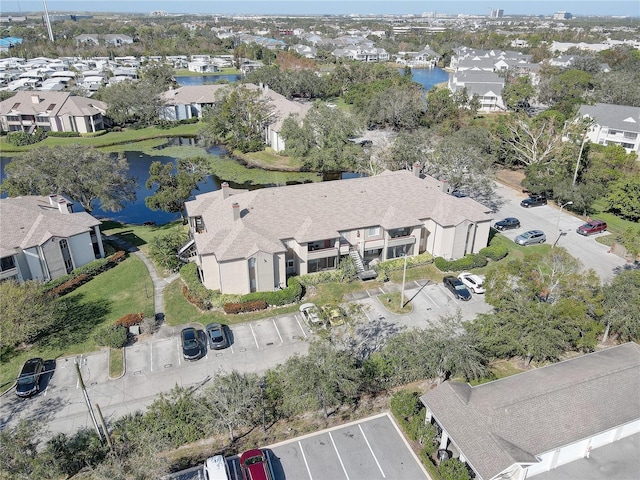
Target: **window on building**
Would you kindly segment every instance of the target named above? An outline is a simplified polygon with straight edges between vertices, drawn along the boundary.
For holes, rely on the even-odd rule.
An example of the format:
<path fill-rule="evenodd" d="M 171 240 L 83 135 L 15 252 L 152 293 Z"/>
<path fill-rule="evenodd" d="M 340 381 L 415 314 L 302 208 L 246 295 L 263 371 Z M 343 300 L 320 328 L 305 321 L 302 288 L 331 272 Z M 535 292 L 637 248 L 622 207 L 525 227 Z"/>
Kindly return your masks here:
<path fill-rule="evenodd" d="M 316 259 L 308 261 L 308 272 L 312 273 L 336 268 L 336 257 L 325 257 L 327 258 Z"/>
<path fill-rule="evenodd" d="M 395 246 L 387 248 L 387 259 L 391 259 L 405 256 L 411 256 L 413 253 L 413 244 L 403 245 Z"/>
<path fill-rule="evenodd" d="M 380 235 L 380 227 L 378 226 L 374 227 L 369 228 L 369 232 L 368 233 L 369 237 L 378 236 Z"/>
<path fill-rule="evenodd" d="M 5 257 L 0 258 L 0 271 L 4 272 L 15 268 L 15 263 L 14 256 L 9 256 Z"/>

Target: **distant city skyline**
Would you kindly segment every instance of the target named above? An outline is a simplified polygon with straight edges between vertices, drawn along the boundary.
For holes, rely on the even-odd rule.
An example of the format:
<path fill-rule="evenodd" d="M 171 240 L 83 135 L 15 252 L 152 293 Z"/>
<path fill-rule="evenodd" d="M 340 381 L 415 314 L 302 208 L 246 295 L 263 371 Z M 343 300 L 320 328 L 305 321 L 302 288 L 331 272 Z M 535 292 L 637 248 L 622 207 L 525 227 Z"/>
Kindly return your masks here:
<path fill-rule="evenodd" d="M 154 11 L 165 11 L 170 14 L 185 13 L 194 14 L 317 15 L 342 15 L 357 14 L 420 15 L 427 12 L 434 12 L 444 14 L 463 14 L 488 16 L 492 9 L 502 9 L 505 16 L 514 15 L 540 15 L 549 16 L 558 11 L 566 11 L 575 16 L 619 16 L 640 17 L 640 2 L 636 0 L 618 0 L 606 2 L 599 0 L 568 1 L 554 0 L 541 0 L 528 2 L 520 0 L 454 0 L 428 1 L 406 0 L 397 1 L 361 0 L 335 1 L 300 0 L 243 0 L 227 1 L 193 0 L 170 1 L 160 0 L 141 0 L 131 1 L 119 0 L 103 1 L 47 0 L 47 7 L 50 13 L 61 12 L 98 12 L 147 13 Z M 39 0 L 2 0 L 0 14 L 39 12 L 43 10 L 43 2 Z"/>

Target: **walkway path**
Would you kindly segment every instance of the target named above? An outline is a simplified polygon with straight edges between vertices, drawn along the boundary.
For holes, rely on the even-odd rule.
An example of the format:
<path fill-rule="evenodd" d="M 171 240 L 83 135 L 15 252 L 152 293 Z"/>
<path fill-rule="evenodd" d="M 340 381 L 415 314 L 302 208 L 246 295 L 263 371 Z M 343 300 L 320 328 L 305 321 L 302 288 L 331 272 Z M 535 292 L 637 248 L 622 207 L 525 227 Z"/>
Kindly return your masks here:
<path fill-rule="evenodd" d="M 165 287 L 171 283 L 179 277 L 179 273 L 175 273 L 166 278 L 164 278 L 159 274 L 152 261 L 141 251 L 135 246 L 113 235 L 103 237 L 130 253 L 136 255 L 146 266 L 149 272 L 154 288 L 154 310 L 156 321 L 160 324 L 164 322 L 164 303 L 163 294 Z"/>

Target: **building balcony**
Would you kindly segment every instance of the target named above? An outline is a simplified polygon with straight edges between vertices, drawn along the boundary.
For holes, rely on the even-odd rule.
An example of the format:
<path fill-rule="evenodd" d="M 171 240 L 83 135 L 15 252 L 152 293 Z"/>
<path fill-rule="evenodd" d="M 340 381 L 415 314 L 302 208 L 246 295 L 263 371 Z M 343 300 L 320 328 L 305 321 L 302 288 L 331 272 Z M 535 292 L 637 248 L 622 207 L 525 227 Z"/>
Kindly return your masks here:
<path fill-rule="evenodd" d="M 416 240 L 415 236 L 411 235 L 408 236 L 392 238 L 390 238 L 387 242 L 387 247 L 391 247 L 403 245 L 413 244 L 417 241 Z"/>
<path fill-rule="evenodd" d="M 307 260 L 331 257 L 337 257 L 339 252 L 337 248 L 324 248 L 307 252 Z"/>

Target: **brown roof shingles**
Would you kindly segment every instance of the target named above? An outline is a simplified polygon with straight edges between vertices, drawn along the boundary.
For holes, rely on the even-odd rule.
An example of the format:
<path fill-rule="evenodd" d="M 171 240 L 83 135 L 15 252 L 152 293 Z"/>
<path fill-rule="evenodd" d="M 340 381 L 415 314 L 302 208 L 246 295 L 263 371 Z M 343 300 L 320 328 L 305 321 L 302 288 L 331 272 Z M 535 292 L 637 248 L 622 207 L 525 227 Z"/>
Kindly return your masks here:
<path fill-rule="evenodd" d="M 25 196 L 0 199 L 0 256 L 3 257 L 15 254 L 18 249 L 25 249 L 36 246 L 41 245 L 52 237 L 66 238 L 83 233 L 102 223 L 86 212 L 79 212 L 66 214 L 59 211 L 57 206 L 50 206 L 49 197 L 41 196 Z"/>
<path fill-rule="evenodd" d="M 273 253 L 283 250 L 283 240 L 293 238 L 300 243 L 318 240 L 337 238 L 340 232 L 380 225 L 385 229 L 419 225 L 431 217 L 443 226 L 456 225 L 465 221 L 489 221 L 491 217 L 486 208 L 469 198 L 458 198 L 442 193 L 438 182 L 430 178 L 422 179 L 407 171 L 396 171 L 377 176 L 261 189 L 233 195 L 226 199 L 222 199 L 222 191 L 217 191 L 197 196 L 195 201 L 187 202 L 187 210 L 189 217 L 202 215 L 207 231 L 195 236 L 198 250 L 203 255 L 214 253 L 219 261 L 244 258 L 250 246 L 258 245 Z M 234 221 L 231 205 L 238 201 L 242 212 L 241 219 Z M 232 247 L 226 243 L 231 231 L 237 240 Z"/>

